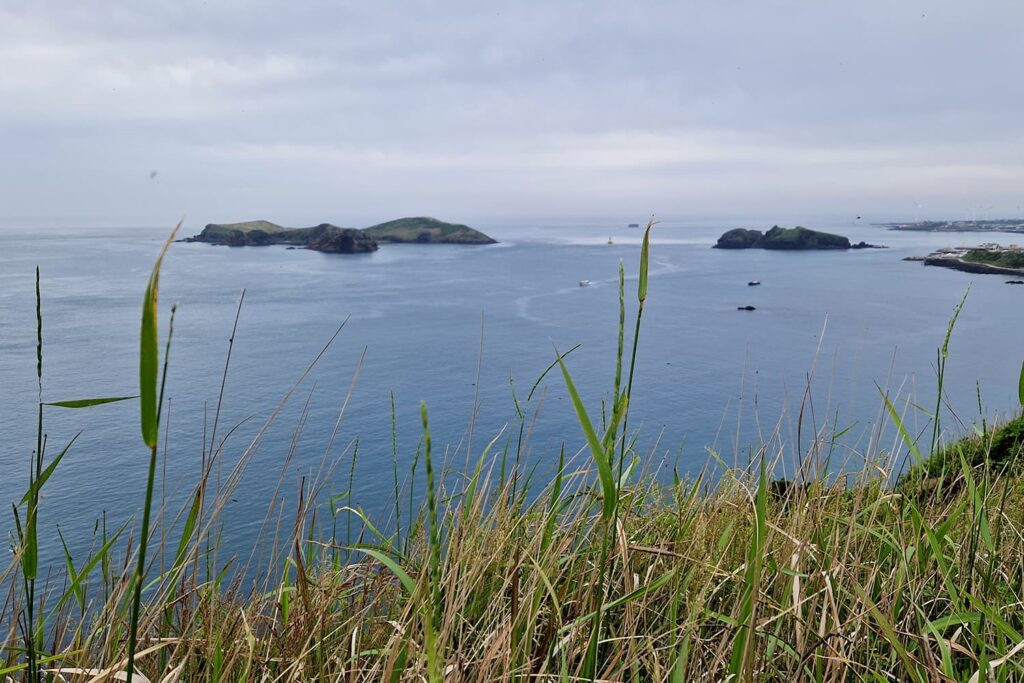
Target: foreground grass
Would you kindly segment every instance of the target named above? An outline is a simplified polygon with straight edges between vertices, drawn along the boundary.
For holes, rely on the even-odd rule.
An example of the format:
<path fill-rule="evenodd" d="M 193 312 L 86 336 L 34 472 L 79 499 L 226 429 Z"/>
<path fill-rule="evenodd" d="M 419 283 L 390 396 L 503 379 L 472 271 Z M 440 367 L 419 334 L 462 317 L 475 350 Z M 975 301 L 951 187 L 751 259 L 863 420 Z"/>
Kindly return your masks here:
<path fill-rule="evenodd" d="M 556 358 L 583 434 L 566 435 L 567 443 L 586 444 L 577 454 L 559 454 L 557 475 L 541 483 L 521 464 L 530 398 L 518 402 L 519 433 L 443 461 L 433 451 L 427 407 L 422 410 L 423 439 L 406 482 L 394 471 L 395 513 L 390 520 L 368 520 L 358 508 L 358 490 L 326 498 L 338 462 L 325 462 L 296 496 L 294 517 L 270 519 L 255 561 L 220 555 L 221 509 L 234 490 L 256 442 L 243 449 L 227 477 L 210 477 L 224 455 L 214 419 L 202 473 L 183 510 L 150 509 L 157 462 L 162 380 L 156 323 L 158 261 L 144 300 L 140 373 L 142 432 L 151 461 L 141 532 L 101 528 L 87 557 L 66 556 L 65 567 L 38 567 L 38 493 L 61 459 L 45 456 L 43 405 L 79 409 L 121 397 L 39 404 L 39 440 L 26 495 L 15 509 L 14 559 L 0 578 L 3 659 L 0 674 L 17 680 L 252 681 L 848 681 L 1024 681 L 1024 484 L 1015 475 L 1021 454 L 1018 422 L 945 447 L 935 423 L 929 452 L 938 454 L 897 480 L 905 451 L 921 457 L 888 397 L 883 398 L 899 436 L 892 449 L 870 446 L 860 471 L 837 478 L 828 471 L 838 436 L 824 428 L 802 447 L 792 482 L 773 481 L 769 475 L 793 451 L 776 434 L 761 445 L 748 470 L 710 469 L 689 479 L 655 479 L 652 458 L 638 459 L 628 427 L 628 408 L 647 285 L 647 238 L 642 249 L 632 354 L 626 364 L 624 278 L 620 271 L 619 351 L 608 413 L 593 421 L 576 393 L 565 355 Z M 357 522 L 357 543 L 337 535 L 339 514 Z M 38 374 L 42 376 L 42 323 L 40 318 Z M 939 391 L 949 337 L 939 367 Z M 402 501 L 423 499 L 419 509 Z"/>
<path fill-rule="evenodd" d="M 1024 672 L 1024 608 L 1024 488 L 1019 481 L 964 471 L 956 496 L 923 501 L 893 492 L 882 478 L 865 477 L 847 489 L 813 481 L 772 499 L 762 476 L 732 471 L 710 490 L 700 481 L 627 486 L 621 490 L 619 520 L 604 567 L 599 506 L 584 470 L 563 474 L 528 504 L 514 477 L 490 490 L 483 476 L 455 490 L 438 489 L 433 531 L 426 507 L 403 543 L 368 533 L 364 550 L 353 552 L 303 531 L 315 510 L 307 508 L 279 549 L 287 568 L 276 583 L 224 585 L 206 573 L 209 541 L 198 531 L 188 542 L 186 570 L 164 577 L 144 602 L 140 624 L 139 672 L 160 680 L 275 681 L 424 680 L 434 668 L 447 681 L 579 680 L 586 658 L 596 592 L 605 592 L 596 678 L 615 681 L 774 680 L 1020 680 Z M 126 657 L 123 628 L 131 598 L 131 565 L 106 561 L 80 603 L 74 597 L 57 610 L 48 647 L 49 666 L 120 669 Z M 8 665 L 15 666 L 19 644 L 12 631 L 7 641 Z"/>

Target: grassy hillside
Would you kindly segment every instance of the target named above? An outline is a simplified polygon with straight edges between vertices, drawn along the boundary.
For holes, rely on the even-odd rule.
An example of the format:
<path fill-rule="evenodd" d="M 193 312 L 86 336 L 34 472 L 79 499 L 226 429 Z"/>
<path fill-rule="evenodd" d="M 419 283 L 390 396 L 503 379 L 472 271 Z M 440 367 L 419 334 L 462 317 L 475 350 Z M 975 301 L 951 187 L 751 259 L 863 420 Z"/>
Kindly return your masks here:
<path fill-rule="evenodd" d="M 210 236 L 221 235 L 225 235 L 235 231 L 247 232 L 257 230 L 265 232 L 269 234 L 275 234 L 287 231 L 292 230 L 265 220 L 250 221 L 226 224 L 210 224 L 206 225 L 202 233 Z"/>
<path fill-rule="evenodd" d="M 327 224 L 304 228 L 288 228 L 266 221 L 262 220 L 231 224 L 208 224 L 194 240 L 207 242 L 246 245 L 278 244 L 305 245 L 324 233 L 326 229 L 333 227 Z"/>
<path fill-rule="evenodd" d="M 758 246 L 767 249 L 846 249 L 851 247 L 849 240 L 844 236 L 809 229 L 799 226 L 792 228 L 784 228 L 775 225 L 772 229 L 768 230 Z"/>
<path fill-rule="evenodd" d="M 391 221 L 365 228 L 365 232 L 376 240 L 386 242 L 398 242 L 425 243 L 436 242 L 462 244 L 490 244 L 496 242 L 491 237 L 466 225 L 449 223 L 428 217 L 410 217 Z"/>

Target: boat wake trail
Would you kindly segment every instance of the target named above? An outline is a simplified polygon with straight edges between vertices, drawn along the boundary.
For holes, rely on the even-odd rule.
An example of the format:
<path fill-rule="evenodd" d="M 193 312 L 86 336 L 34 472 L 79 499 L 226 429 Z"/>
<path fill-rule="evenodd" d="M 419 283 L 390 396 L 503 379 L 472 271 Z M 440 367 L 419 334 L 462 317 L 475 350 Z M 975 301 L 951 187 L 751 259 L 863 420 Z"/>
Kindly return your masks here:
<path fill-rule="evenodd" d="M 604 279 L 584 280 L 577 284 L 549 291 L 521 296 L 515 300 L 516 312 L 517 317 L 544 325 L 557 326 L 554 321 L 535 315 L 531 311 L 532 304 L 536 299 L 569 295 L 587 288 L 601 287 L 609 285 L 614 286 L 618 284 L 618 277 Z M 682 271 L 684 268 L 668 260 L 662 259 L 655 259 L 651 262 L 654 267 L 649 270 L 649 277 L 658 277 Z M 626 274 L 625 282 L 633 282 L 638 279 L 638 275 Z M 582 286 L 582 282 L 588 282 L 586 286 Z"/>

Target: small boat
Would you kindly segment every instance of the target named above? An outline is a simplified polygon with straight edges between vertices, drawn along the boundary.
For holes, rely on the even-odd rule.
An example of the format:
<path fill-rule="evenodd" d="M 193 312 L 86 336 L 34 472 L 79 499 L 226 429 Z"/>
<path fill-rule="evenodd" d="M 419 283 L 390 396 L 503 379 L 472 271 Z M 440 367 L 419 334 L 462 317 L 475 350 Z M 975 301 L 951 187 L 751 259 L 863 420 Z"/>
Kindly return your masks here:
<path fill-rule="evenodd" d="M 746 311 L 753 311 L 757 309 L 755 307 L 750 305 L 745 305 L 747 306 L 741 306 L 737 307 L 737 310 Z"/>
<path fill-rule="evenodd" d="M 748 282 L 748 286 L 758 286 L 762 283 L 758 280 L 752 280 Z"/>
<path fill-rule="evenodd" d="M 611 237 L 609 237 L 607 241 L 608 246 L 613 244 L 613 241 Z"/>
<path fill-rule="evenodd" d="M 626 227 L 631 228 L 639 228 L 640 226 L 640 224 L 636 223 L 631 223 Z"/>
<path fill-rule="evenodd" d="M 591 283 L 589 280 L 585 279 L 579 281 L 579 286 L 582 287 L 586 287 L 590 285 Z"/>

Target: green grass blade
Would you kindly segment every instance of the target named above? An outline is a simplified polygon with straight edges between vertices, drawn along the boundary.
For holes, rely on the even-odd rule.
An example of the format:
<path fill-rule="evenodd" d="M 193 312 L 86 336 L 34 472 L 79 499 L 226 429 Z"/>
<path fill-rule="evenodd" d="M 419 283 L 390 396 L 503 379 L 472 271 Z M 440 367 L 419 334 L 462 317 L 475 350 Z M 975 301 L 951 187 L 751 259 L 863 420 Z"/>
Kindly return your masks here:
<path fill-rule="evenodd" d="M 867 590 L 852 582 L 851 587 L 855 591 L 861 602 L 873 617 L 880 628 L 883 635 L 885 644 L 893 650 L 901 661 L 904 667 L 904 679 L 923 683 L 914 660 L 904 646 L 894 626 L 871 598 Z"/>
<path fill-rule="evenodd" d="M 621 387 L 622 365 L 622 361 L 624 354 L 625 316 L 626 311 L 625 302 L 625 278 L 624 263 L 620 259 L 618 270 L 619 281 L 618 288 L 619 319 L 617 341 L 616 366 L 615 372 L 613 398 L 613 402 L 617 407 L 619 399 Z"/>
<path fill-rule="evenodd" d="M 610 461 L 604 448 L 596 433 L 584 406 L 561 356 L 559 356 L 558 361 L 580 425 L 597 466 L 602 489 L 603 501 L 603 509 L 602 516 L 606 520 L 611 518 L 617 505 L 615 481 Z"/>
<path fill-rule="evenodd" d="M 909 433 L 898 413 L 883 390 L 876 383 L 876 387 L 879 391 L 883 399 L 886 408 L 894 425 L 896 426 L 904 442 L 910 451 L 914 455 L 916 464 L 921 464 L 923 461 L 919 448 Z"/>
<path fill-rule="evenodd" d="M 614 446 L 617 439 L 617 430 L 625 415 L 628 404 L 628 396 L 623 394 L 613 407 L 612 415 L 601 442 L 610 460 L 614 453 Z M 625 434 L 622 439 L 625 440 Z"/>
<path fill-rule="evenodd" d="M 80 608 L 84 610 L 85 606 L 85 598 L 84 587 L 78 583 L 78 574 L 75 569 L 72 557 L 62 534 L 59 529 L 57 530 L 64 554 L 66 568 L 69 577 L 72 581 L 72 585 L 67 592 L 73 595 L 78 603 Z"/>
<path fill-rule="evenodd" d="M 181 566 L 185 558 L 188 546 L 192 538 L 197 523 L 202 501 L 202 492 L 197 490 L 194 497 L 187 517 L 182 529 L 175 555 L 173 567 L 175 571 Z"/>
<path fill-rule="evenodd" d="M 360 510 L 356 508 L 348 506 L 341 506 L 334 511 L 338 513 L 344 512 L 356 516 L 362 521 L 365 530 L 367 530 L 380 541 L 383 546 L 387 546 L 389 550 L 400 555 L 394 547 L 392 539 L 387 537 L 375 527 L 367 515 Z"/>
<path fill-rule="evenodd" d="M 142 437 L 147 447 L 153 448 L 157 446 L 158 428 L 156 415 L 157 411 L 158 339 L 157 322 L 158 316 L 157 305 L 158 283 L 158 272 L 155 268 L 146 289 L 143 307 L 140 341 L 140 408 Z"/>
<path fill-rule="evenodd" d="M 155 448 L 158 443 L 158 435 L 159 407 L 158 403 L 159 359 L 158 328 L 158 305 L 159 275 L 163 259 L 169 247 L 181 226 L 180 221 L 165 242 L 153 268 L 145 291 L 141 321 L 139 370 L 140 374 L 140 403 L 141 431 L 144 443 L 150 448 Z"/>
<path fill-rule="evenodd" d="M 1019 379 L 1018 390 L 1018 396 L 1020 404 L 1024 407 L 1024 362 L 1022 362 L 1021 370 Z"/>
<path fill-rule="evenodd" d="M 532 386 L 530 391 L 527 396 L 527 401 L 531 401 L 534 394 L 547 374 L 558 365 L 558 359 L 549 365 L 538 377 Z M 582 345 L 577 344 L 559 356 L 562 360 L 567 357 Z M 518 406 L 518 401 L 517 404 L 517 412 L 519 412 L 520 419 L 523 416 Z"/>
<path fill-rule="evenodd" d="M 50 402 L 44 402 L 43 405 L 62 408 L 76 409 L 111 403 L 119 402 L 139 398 L 138 394 L 131 396 L 109 397 Z"/>
<path fill-rule="evenodd" d="M 689 660 L 691 643 L 691 635 L 688 631 L 680 645 L 674 666 L 669 679 L 670 683 L 686 683 L 685 673 L 687 672 Z"/>
<path fill-rule="evenodd" d="M 672 568 L 653 581 L 611 601 L 604 603 L 599 610 L 603 613 L 616 608 L 638 599 L 664 586 L 676 576 L 679 568 Z M 596 612 L 592 611 L 577 618 L 560 629 L 559 633 L 564 634 L 594 618 Z"/>
<path fill-rule="evenodd" d="M 17 506 L 12 504 L 18 541 L 21 548 L 20 562 L 25 579 L 31 581 L 35 580 L 37 569 L 37 556 L 33 530 L 34 523 L 31 514 L 26 520 L 25 526 L 23 527 Z"/>
<path fill-rule="evenodd" d="M 25 505 L 36 496 L 38 492 L 50 477 L 59 463 L 63 458 L 81 433 L 80 431 L 69 442 L 64 448 L 32 483 L 29 489 L 24 495 L 18 505 Z"/>
<path fill-rule="evenodd" d="M 947 328 L 942 346 L 941 353 L 943 359 L 948 358 L 949 345 L 954 328 L 965 304 L 970 291 L 970 286 L 968 286 L 962 298 L 955 308 L 953 314 L 948 322 Z"/>
<path fill-rule="evenodd" d="M 29 517 L 26 524 L 24 550 L 22 557 L 22 565 L 25 576 L 32 580 L 37 579 L 38 569 L 38 539 L 36 519 L 34 515 Z"/>
<path fill-rule="evenodd" d="M 647 299 L 648 283 L 650 241 L 650 233 L 654 223 L 653 219 L 648 222 L 644 235 L 642 243 L 640 259 L 640 268 L 638 282 L 638 299 L 641 304 Z"/>
<path fill-rule="evenodd" d="M 37 327 L 36 370 L 40 399 L 41 401 L 42 387 L 42 324 L 41 301 L 40 270 L 37 265 L 35 272 L 36 321 Z"/>
<path fill-rule="evenodd" d="M 376 549 L 359 546 L 351 546 L 346 550 L 354 550 L 363 553 L 372 557 L 388 568 L 398 579 L 409 595 L 415 594 L 416 584 L 408 573 L 403 570 L 399 564 L 382 552 Z"/>

